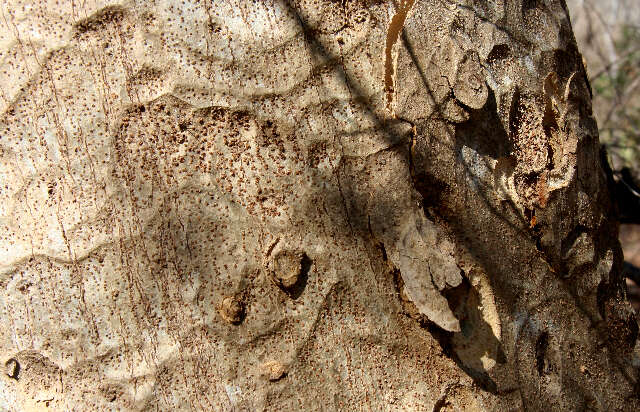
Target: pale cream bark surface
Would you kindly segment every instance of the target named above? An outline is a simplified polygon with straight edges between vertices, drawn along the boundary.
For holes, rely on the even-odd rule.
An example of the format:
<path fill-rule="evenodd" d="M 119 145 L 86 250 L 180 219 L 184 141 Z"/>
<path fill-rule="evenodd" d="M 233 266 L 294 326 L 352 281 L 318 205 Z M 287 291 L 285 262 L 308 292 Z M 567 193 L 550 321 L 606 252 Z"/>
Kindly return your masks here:
<path fill-rule="evenodd" d="M 581 410 L 638 410 L 636 357 L 633 351 L 638 330 L 620 279 L 621 256 L 590 106 L 590 92 L 563 1 L 340 1 L 336 0 L 60 1 L 5 1 L 0 9 L 0 360 L 7 370 L 0 378 L 0 407 L 9 410 Z"/>

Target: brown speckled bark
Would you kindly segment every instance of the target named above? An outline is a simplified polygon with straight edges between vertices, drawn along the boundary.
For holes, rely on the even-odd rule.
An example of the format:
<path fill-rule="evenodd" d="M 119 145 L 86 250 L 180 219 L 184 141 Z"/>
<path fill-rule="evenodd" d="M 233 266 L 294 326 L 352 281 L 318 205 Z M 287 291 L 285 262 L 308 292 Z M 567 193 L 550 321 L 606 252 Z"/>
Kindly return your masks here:
<path fill-rule="evenodd" d="M 638 410 L 636 324 L 621 281 L 621 255 L 590 106 L 591 94 L 563 1 L 340 1 L 336 0 L 194 1 L 5 1 L 0 32 L 0 360 L 7 369 L 0 379 L 0 408 L 12 410 L 364 410 Z"/>

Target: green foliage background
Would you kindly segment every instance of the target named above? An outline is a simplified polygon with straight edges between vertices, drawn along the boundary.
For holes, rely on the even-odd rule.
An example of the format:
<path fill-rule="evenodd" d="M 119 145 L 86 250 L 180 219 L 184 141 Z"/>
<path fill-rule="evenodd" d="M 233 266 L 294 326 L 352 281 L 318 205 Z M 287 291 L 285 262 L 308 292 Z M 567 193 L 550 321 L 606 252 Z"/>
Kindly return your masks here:
<path fill-rule="evenodd" d="M 594 93 L 594 104 L 597 114 L 601 141 L 607 148 L 615 168 L 629 167 L 638 174 L 640 170 L 640 35 L 640 26 L 625 24 L 620 31 L 621 35 L 614 43 L 616 52 L 619 57 L 593 76 L 591 82 Z"/>

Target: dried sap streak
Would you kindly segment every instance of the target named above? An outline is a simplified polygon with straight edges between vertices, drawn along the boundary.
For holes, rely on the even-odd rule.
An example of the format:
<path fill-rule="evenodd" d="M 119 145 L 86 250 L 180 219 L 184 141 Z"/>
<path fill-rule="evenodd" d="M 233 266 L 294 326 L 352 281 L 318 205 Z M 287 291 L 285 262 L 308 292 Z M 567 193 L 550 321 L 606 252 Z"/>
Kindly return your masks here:
<path fill-rule="evenodd" d="M 393 47 L 396 43 L 403 28 L 407 16 L 413 5 L 416 0 L 401 0 L 400 4 L 395 14 L 392 18 L 388 29 L 387 34 L 385 53 L 385 91 L 387 104 L 387 108 L 391 114 L 392 117 L 395 117 L 393 108 L 394 86 L 395 80 L 394 76 L 395 72 L 395 59 L 393 55 Z"/>

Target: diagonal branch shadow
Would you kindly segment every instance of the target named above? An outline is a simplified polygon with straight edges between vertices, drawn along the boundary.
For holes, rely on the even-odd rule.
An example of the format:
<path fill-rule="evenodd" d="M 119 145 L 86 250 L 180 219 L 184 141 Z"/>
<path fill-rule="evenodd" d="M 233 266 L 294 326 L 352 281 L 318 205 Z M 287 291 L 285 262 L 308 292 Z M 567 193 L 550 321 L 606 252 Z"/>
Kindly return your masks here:
<path fill-rule="evenodd" d="M 519 267 L 533 275 L 533 271 L 526 269 L 531 259 L 544 257 L 544 252 L 539 250 L 537 233 L 531 230 L 528 219 L 520 213 L 512 200 L 503 201 L 504 210 L 496 209 L 493 189 L 484 190 L 476 172 L 475 166 L 460 160 L 463 146 L 472 148 L 483 157 L 484 167 L 491 170 L 487 157 L 495 160 L 508 155 L 513 149 L 510 142 L 509 131 L 505 130 L 497 116 L 496 99 L 491 90 L 487 105 L 478 111 L 463 107 L 470 115 L 470 119 L 465 123 L 454 125 L 447 130 L 448 138 L 439 144 L 448 147 L 466 176 L 477 183 L 475 189 L 464 187 L 465 178 L 456 179 L 461 188 L 445 185 L 439 189 L 432 189 L 443 181 L 429 175 L 429 171 L 417 170 L 411 147 L 414 142 L 406 142 L 406 149 L 393 147 L 387 150 L 398 150 L 404 154 L 404 161 L 412 176 L 412 185 L 421 193 L 426 214 L 450 229 L 468 252 L 492 275 L 490 279 L 496 293 L 503 302 L 517 306 L 522 305 L 519 295 L 523 286 L 512 283 L 510 278 L 513 267 Z M 350 173 L 343 157 L 336 173 L 340 194 L 325 193 L 326 198 L 341 197 L 351 233 L 370 234 L 366 216 L 357 216 L 356 191 L 352 187 L 358 183 L 350 180 Z M 367 103 L 367 93 L 343 63 L 337 69 L 342 81 L 349 90 L 353 100 L 361 103 L 360 107 L 374 122 L 390 145 L 398 140 L 389 135 L 388 119 L 380 117 Z M 315 59 L 341 62 L 344 56 L 331 53 L 326 45 L 318 38 L 290 0 L 282 0 L 283 5 L 295 16 Z M 601 323 L 584 304 L 569 282 L 559 280 L 550 272 L 543 276 L 538 275 L 532 284 L 540 284 L 552 277 L 571 298 L 576 308 L 589 319 L 590 327 L 602 333 Z M 439 202 L 443 201 L 455 201 L 456 196 L 473 196 L 481 218 L 472 219 L 448 212 Z M 517 264 L 495 262 L 495 250 L 509 250 L 514 239 L 529 246 L 536 256 L 529 259 L 520 256 L 523 261 Z M 403 50 L 407 53 L 419 75 L 424 89 L 435 103 L 436 98 L 425 71 L 407 33 L 402 29 L 401 34 Z M 473 361 L 475 368 L 471 368 L 461 362 L 456 355 L 457 363 L 486 390 L 497 392 L 499 387 L 479 365 L 479 358 Z M 469 236 L 470 227 L 478 224 L 493 224 L 508 236 L 501 238 L 495 236 Z M 474 14 L 483 21 L 494 24 L 511 39 L 525 49 L 531 47 L 529 43 L 506 27 L 491 21 L 474 10 Z M 441 106 L 436 105 L 432 114 L 421 124 L 414 124 L 406 119 L 399 119 L 418 127 L 419 133 L 428 132 L 423 126 L 432 121 L 445 122 L 446 117 Z M 453 337 L 446 333 L 439 332 L 431 324 L 429 328 L 440 341 L 443 347 L 450 348 Z M 497 135 L 490 136 L 495 130 L 482 130 L 483 122 L 497 126 Z M 635 385 L 635 381 L 620 365 L 620 370 L 629 382 Z M 488 336 L 491 343 L 500 345 L 500 337 Z M 542 303 L 534 301 L 525 309 L 532 310 Z M 394 204 L 381 205 L 392 213 Z M 504 361 L 505 353 L 499 345 L 500 360 Z M 489 139 L 477 139 L 483 135 Z M 336 136 L 338 143 L 341 136 Z"/>

